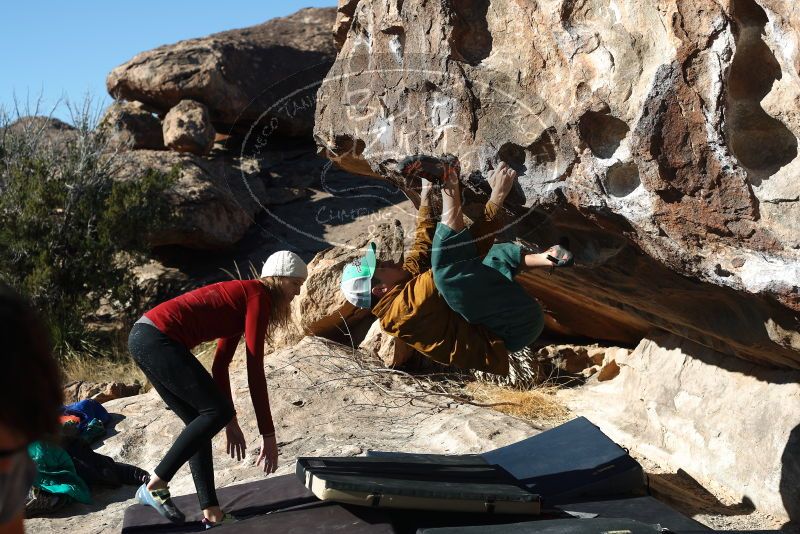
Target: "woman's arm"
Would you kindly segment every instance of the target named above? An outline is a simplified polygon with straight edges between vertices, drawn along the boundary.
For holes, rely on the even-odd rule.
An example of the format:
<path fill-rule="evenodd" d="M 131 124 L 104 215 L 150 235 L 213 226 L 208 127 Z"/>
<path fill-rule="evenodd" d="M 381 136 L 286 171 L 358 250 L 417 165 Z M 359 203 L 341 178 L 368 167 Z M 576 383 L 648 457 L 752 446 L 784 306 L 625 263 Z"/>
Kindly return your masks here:
<path fill-rule="evenodd" d="M 265 291 L 261 290 L 259 294 L 251 296 L 248 300 L 245 323 L 246 360 L 248 384 L 259 430 L 262 435 L 274 435 L 274 429 L 269 402 L 267 385 L 264 366 L 264 345 L 270 310 L 269 301 Z"/>
<path fill-rule="evenodd" d="M 264 365 L 264 348 L 266 332 L 269 320 L 269 299 L 263 290 L 256 295 L 248 299 L 245 327 L 248 384 L 259 430 L 262 438 L 260 452 L 257 462 L 257 466 L 264 462 L 264 471 L 268 473 L 273 472 L 277 469 L 278 450 L 270 407 Z"/>
<path fill-rule="evenodd" d="M 229 367 L 232 360 L 241 337 L 241 335 L 218 339 L 217 348 L 213 360 L 211 372 L 214 380 L 220 390 L 233 405 L 232 393 L 231 388 L 229 372 Z"/>
<path fill-rule="evenodd" d="M 212 377 L 220 390 L 234 407 L 230 381 L 229 368 L 239 342 L 242 335 L 238 335 L 219 339 L 212 365 Z M 246 440 L 240 427 L 234 410 L 234 416 L 226 426 L 226 453 L 238 461 L 245 457 L 246 447 Z"/>

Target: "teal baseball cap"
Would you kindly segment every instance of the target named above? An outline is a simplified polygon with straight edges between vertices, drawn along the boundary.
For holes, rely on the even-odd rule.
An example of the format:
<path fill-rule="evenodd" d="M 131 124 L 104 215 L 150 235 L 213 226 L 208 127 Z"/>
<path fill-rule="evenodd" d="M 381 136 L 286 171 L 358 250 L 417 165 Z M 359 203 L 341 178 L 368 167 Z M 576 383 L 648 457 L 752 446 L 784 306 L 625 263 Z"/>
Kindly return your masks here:
<path fill-rule="evenodd" d="M 372 300 L 371 289 L 372 284 L 371 281 L 375 271 L 377 262 L 376 253 L 376 244 L 370 241 L 365 255 L 354 259 L 345 266 L 342 273 L 341 288 L 347 301 L 359 308 L 370 308 Z"/>

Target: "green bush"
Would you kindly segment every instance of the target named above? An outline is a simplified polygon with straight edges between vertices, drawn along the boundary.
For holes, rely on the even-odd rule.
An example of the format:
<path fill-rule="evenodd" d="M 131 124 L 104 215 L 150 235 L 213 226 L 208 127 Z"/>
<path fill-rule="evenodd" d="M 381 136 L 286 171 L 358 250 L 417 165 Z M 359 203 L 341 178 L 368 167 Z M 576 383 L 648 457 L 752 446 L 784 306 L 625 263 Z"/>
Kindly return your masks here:
<path fill-rule="evenodd" d="M 171 214 L 164 192 L 175 183 L 179 169 L 175 168 L 167 175 L 146 169 L 138 179 L 115 179 L 119 170 L 119 153 L 108 145 L 106 136 L 95 124 L 85 106 L 74 118 L 75 128 L 40 117 L 11 118 L 5 114 L 0 115 L 0 279 L 16 288 L 31 299 L 49 324 L 57 355 L 91 352 L 101 344 L 86 322 L 102 302 L 112 304 L 122 315 L 140 313 L 138 292 L 129 266 L 147 250 L 148 229 L 164 224 Z"/>

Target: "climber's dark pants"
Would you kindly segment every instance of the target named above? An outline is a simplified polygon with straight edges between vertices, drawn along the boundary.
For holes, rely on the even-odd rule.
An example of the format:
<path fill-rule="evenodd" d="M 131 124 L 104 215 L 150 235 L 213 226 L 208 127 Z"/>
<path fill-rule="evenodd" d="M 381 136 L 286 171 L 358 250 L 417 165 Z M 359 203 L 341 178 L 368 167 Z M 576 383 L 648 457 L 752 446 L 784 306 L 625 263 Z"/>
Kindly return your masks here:
<path fill-rule="evenodd" d="M 155 327 L 145 323 L 136 323 L 132 329 L 129 338 L 129 350 L 134 360 L 170 409 L 183 420 L 186 426 L 154 471 L 161 480 L 170 481 L 181 466 L 188 460 L 202 510 L 219 504 L 215 493 L 211 440 L 234 416 L 234 411 L 229 401 L 219 389 L 213 379 L 191 352 L 180 343 L 168 337 Z"/>
<path fill-rule="evenodd" d="M 470 227 L 457 232 L 443 223 L 438 223 L 434 236 L 432 250 L 432 267 L 435 285 L 450 307 L 471 323 L 485 325 L 491 332 L 504 341 L 507 351 L 513 352 L 528 346 L 540 335 L 543 328 L 543 314 L 541 306 L 513 279 L 524 259 L 520 247 L 511 243 L 493 244 L 494 235 L 502 228 L 502 221 L 495 206 L 492 210 L 488 204 L 484 215 Z"/>

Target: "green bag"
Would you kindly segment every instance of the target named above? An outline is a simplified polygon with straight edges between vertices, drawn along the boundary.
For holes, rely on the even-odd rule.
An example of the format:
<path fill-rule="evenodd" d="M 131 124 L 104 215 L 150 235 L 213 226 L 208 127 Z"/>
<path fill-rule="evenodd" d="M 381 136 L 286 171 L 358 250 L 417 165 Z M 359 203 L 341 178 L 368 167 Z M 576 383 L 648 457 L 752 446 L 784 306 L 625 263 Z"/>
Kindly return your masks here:
<path fill-rule="evenodd" d="M 34 486 L 50 493 L 66 495 L 81 503 L 90 504 L 92 500 L 88 486 L 77 474 L 71 458 L 62 448 L 42 441 L 32 442 L 28 447 L 29 456 L 37 466 L 38 472 Z"/>

